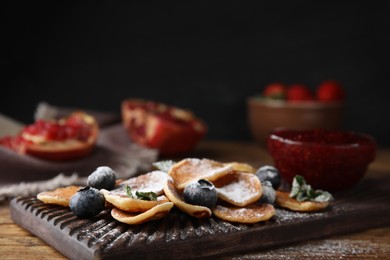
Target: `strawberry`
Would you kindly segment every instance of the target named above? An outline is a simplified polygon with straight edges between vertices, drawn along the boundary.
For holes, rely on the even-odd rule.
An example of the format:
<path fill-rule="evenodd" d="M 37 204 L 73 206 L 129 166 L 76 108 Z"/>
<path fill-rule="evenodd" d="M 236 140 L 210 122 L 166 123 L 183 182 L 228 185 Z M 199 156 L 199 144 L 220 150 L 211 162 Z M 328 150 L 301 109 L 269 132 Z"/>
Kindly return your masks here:
<path fill-rule="evenodd" d="M 277 82 L 269 84 L 268 84 L 263 91 L 263 96 L 267 98 L 278 99 L 285 99 L 286 95 L 286 91 L 287 89 L 285 85 L 281 83 Z"/>
<path fill-rule="evenodd" d="M 287 101 L 309 101 L 314 99 L 311 91 L 306 85 L 302 84 L 295 84 L 288 87 L 287 92 Z"/>
<path fill-rule="evenodd" d="M 334 80 L 329 80 L 322 82 L 318 87 L 316 91 L 316 96 L 317 100 L 327 102 L 339 101 L 343 101 L 345 97 L 345 92 L 341 84 L 338 82 Z"/>

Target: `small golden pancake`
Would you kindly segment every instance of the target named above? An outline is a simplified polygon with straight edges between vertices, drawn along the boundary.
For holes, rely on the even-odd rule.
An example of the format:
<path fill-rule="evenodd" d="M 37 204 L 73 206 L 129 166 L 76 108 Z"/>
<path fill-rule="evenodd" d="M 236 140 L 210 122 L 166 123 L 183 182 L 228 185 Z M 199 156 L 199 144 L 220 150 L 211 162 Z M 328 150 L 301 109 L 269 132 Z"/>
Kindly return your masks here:
<path fill-rule="evenodd" d="M 47 204 L 54 204 L 69 207 L 70 200 L 73 195 L 76 194 L 79 189 L 83 187 L 79 186 L 75 186 L 71 185 L 73 186 L 62 187 L 51 191 L 45 191 L 38 194 L 37 195 L 37 199 Z"/>
<path fill-rule="evenodd" d="M 217 217 L 223 220 L 231 222 L 244 223 L 250 224 L 268 220 L 274 216 L 275 212 L 275 208 L 270 204 L 252 204 L 245 207 L 240 207 L 221 205 L 217 205 L 215 209 L 213 210 L 213 214 Z"/>
<path fill-rule="evenodd" d="M 136 191 L 143 192 L 154 192 L 158 196 L 163 194 L 163 188 L 167 178 L 168 178 L 168 174 L 162 171 L 153 171 L 148 173 L 137 176 L 120 182 L 111 192 L 126 195 L 125 187 L 128 186 L 130 187 L 134 196 Z"/>
<path fill-rule="evenodd" d="M 257 176 L 251 173 L 234 172 L 224 176 L 213 182 L 214 186 L 215 186 L 218 193 L 218 197 L 222 200 L 226 201 L 235 206 L 243 207 L 259 200 L 262 194 L 262 188 L 261 183 Z"/>
<path fill-rule="evenodd" d="M 230 165 L 225 165 L 219 162 L 207 159 L 186 158 L 182 160 L 175 164 L 171 167 L 168 174 L 172 177 L 174 181 L 176 186 L 178 190 L 183 190 L 187 184 L 193 181 L 201 179 L 205 179 L 212 182 L 217 179 L 233 171 L 233 167 Z"/>
<path fill-rule="evenodd" d="M 111 210 L 111 214 L 113 218 L 123 223 L 129 224 L 131 225 L 140 224 L 145 222 L 159 219 L 167 215 L 171 209 L 174 205 L 172 202 L 167 202 L 157 205 L 150 209 L 144 212 L 137 214 L 127 212 L 114 208 Z"/>
<path fill-rule="evenodd" d="M 169 178 L 167 181 L 165 187 L 164 185 L 164 190 L 165 194 L 175 205 L 177 207 L 182 211 L 194 217 L 199 218 L 206 218 L 210 217 L 212 213 L 210 209 L 206 207 L 202 206 L 189 204 L 184 201 L 176 188 L 173 180 Z"/>
<path fill-rule="evenodd" d="M 322 210 L 328 207 L 330 204 L 329 202 L 325 202 L 305 201 L 301 201 L 303 202 L 298 201 L 294 198 L 289 197 L 289 192 L 280 191 L 276 191 L 276 199 L 275 203 L 281 207 L 289 209 L 293 211 L 305 212 L 318 211 Z"/>
<path fill-rule="evenodd" d="M 257 170 L 250 165 L 246 163 L 234 162 L 227 162 L 229 163 L 224 163 L 224 165 L 228 165 L 232 166 L 234 171 L 241 172 L 255 173 L 256 171 Z"/>
<path fill-rule="evenodd" d="M 157 205 L 162 204 L 169 201 L 166 196 L 162 195 L 157 197 L 157 201 L 140 200 L 142 199 L 131 198 L 128 196 L 124 194 L 114 193 L 114 192 L 103 189 L 99 190 L 104 196 L 107 202 L 111 204 L 113 206 L 121 210 L 129 212 L 143 212 L 148 210 L 156 206 Z"/>

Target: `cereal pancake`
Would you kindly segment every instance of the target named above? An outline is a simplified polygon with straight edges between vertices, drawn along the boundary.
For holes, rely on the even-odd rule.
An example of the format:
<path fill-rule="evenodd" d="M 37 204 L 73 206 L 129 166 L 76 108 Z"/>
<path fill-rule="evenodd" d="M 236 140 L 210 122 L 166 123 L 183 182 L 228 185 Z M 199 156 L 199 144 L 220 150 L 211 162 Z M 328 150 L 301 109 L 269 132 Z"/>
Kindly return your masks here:
<path fill-rule="evenodd" d="M 166 181 L 168 177 L 167 173 L 160 171 L 153 171 L 148 173 L 134 177 L 123 181 L 112 190 L 110 191 L 104 189 L 100 190 L 105 197 L 106 201 L 121 210 L 129 212 L 142 212 L 151 209 L 157 205 L 170 201 L 163 194 L 163 188 Z M 145 200 L 137 199 L 135 193 L 138 192 L 153 192 L 158 196 L 156 201 L 149 201 Z M 129 197 L 127 193 L 126 187 L 131 187 L 131 192 L 134 198 Z"/>
<path fill-rule="evenodd" d="M 69 207 L 70 200 L 73 195 L 76 194 L 79 189 L 83 187 L 79 186 L 76 186 L 72 185 L 72 186 L 57 188 L 51 191 L 47 191 L 41 192 L 37 195 L 37 199 L 47 204 L 54 204 Z"/>
<path fill-rule="evenodd" d="M 250 165 L 246 163 L 234 162 L 227 162 L 229 163 L 224 163 L 224 165 L 228 165 L 232 166 L 234 171 L 242 172 L 255 173 L 256 171 L 256 169 Z"/>
<path fill-rule="evenodd" d="M 329 202 L 325 202 L 305 201 L 299 201 L 294 198 L 289 197 L 289 192 L 280 191 L 276 191 L 276 204 L 280 206 L 281 207 L 289 209 L 293 211 L 304 212 L 319 211 L 324 209 L 328 207 L 330 204 Z"/>
<path fill-rule="evenodd" d="M 253 174 L 249 173 L 238 172 L 234 172 L 224 176 L 213 182 L 217 190 L 219 199 L 226 201 L 235 206 L 242 207 L 250 204 L 259 200 L 262 194 L 262 188 L 261 183 L 257 176 Z"/>
<path fill-rule="evenodd" d="M 144 212 L 137 214 L 132 213 L 120 210 L 121 209 L 113 208 L 111 211 L 111 216 L 115 219 L 123 223 L 129 224 L 131 225 L 140 224 L 145 222 L 159 219 L 167 215 L 171 209 L 174 205 L 172 202 L 164 202 L 166 203 L 159 204 L 148 210 Z"/>
<path fill-rule="evenodd" d="M 162 195 L 158 196 L 156 201 L 152 200 L 151 201 L 134 198 L 130 198 L 126 193 L 125 189 L 123 187 L 123 194 L 121 194 L 117 191 L 115 192 L 102 189 L 100 191 L 104 196 L 107 202 L 119 209 L 123 211 L 132 212 L 143 212 L 148 210 L 160 204 L 165 203 L 169 201 L 166 196 Z"/>
<path fill-rule="evenodd" d="M 275 208 L 270 204 L 252 204 L 245 207 L 238 207 L 227 205 L 217 205 L 213 212 L 214 215 L 219 218 L 226 221 L 233 222 L 250 224 L 268 220 L 275 215 Z"/>
<path fill-rule="evenodd" d="M 210 217 L 212 213 L 210 209 L 206 207 L 202 206 L 189 204 L 184 201 L 175 186 L 174 181 L 170 178 L 168 178 L 164 187 L 164 190 L 165 194 L 169 199 L 169 200 L 173 202 L 175 206 L 179 208 L 182 211 L 194 217 L 199 218 L 206 218 Z"/>
<path fill-rule="evenodd" d="M 193 181 L 201 179 L 205 179 L 212 182 L 225 175 L 233 171 L 234 171 L 232 165 L 225 165 L 222 163 L 213 160 L 205 159 L 188 158 L 180 161 L 174 164 L 170 169 L 168 173 L 173 179 L 177 189 L 183 190 L 187 184 Z"/>
<path fill-rule="evenodd" d="M 127 186 L 131 187 L 133 194 L 137 191 L 144 192 L 154 192 L 158 196 L 163 194 L 163 188 L 165 183 L 168 176 L 165 172 L 156 170 L 151 172 L 134 177 L 130 178 L 119 183 L 111 192 L 116 193 L 123 194 L 124 188 Z"/>

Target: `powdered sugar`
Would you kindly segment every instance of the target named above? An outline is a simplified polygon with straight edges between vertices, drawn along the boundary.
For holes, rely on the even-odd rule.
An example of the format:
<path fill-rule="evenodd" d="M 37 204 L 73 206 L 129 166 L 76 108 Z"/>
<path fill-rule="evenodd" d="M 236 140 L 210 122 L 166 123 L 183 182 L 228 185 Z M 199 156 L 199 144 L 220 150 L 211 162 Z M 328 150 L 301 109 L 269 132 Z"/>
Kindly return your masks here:
<path fill-rule="evenodd" d="M 260 198 L 261 194 L 260 192 L 261 190 L 259 181 L 256 176 L 252 174 L 242 173 L 235 173 L 216 181 L 215 185 L 217 188 L 218 196 L 223 200 L 227 201 L 236 206 L 244 206 L 248 204 L 256 201 Z"/>
<path fill-rule="evenodd" d="M 187 158 L 177 163 L 170 169 L 169 174 L 175 181 L 177 188 L 181 190 L 185 188 L 188 183 L 195 180 L 204 179 L 211 181 L 213 181 L 227 174 L 233 170 L 232 166 L 223 164 L 212 160 L 206 159 Z"/>
<path fill-rule="evenodd" d="M 288 222 L 294 222 L 301 221 L 309 219 L 317 219 L 325 216 L 325 213 L 321 212 L 312 212 L 308 213 L 302 212 L 296 212 L 288 210 L 278 208 L 276 211 L 276 218 L 277 222 L 283 223 Z"/>
<path fill-rule="evenodd" d="M 357 240 L 331 239 L 320 240 L 307 243 L 290 246 L 278 249 L 264 251 L 256 253 L 252 253 L 244 255 L 240 255 L 239 257 L 229 257 L 229 259 L 245 259 L 282 260 L 305 259 L 315 259 L 319 260 L 326 259 L 366 259 L 360 256 L 366 256 L 371 259 L 370 255 L 372 256 L 377 254 L 379 250 L 385 251 L 381 246 L 374 243 L 367 245 L 367 241 Z M 356 256 L 355 258 L 351 258 L 351 256 Z"/>
<path fill-rule="evenodd" d="M 253 190 L 251 190 L 240 182 L 234 182 L 217 189 L 218 193 L 231 200 L 235 202 L 241 202 L 246 201 L 252 197 L 253 197 Z"/>
<path fill-rule="evenodd" d="M 131 178 L 121 183 L 116 189 L 112 190 L 112 193 L 121 194 L 126 194 L 124 187 L 129 186 L 134 196 L 136 191 L 143 192 L 153 192 L 159 195 L 163 194 L 163 189 L 164 185 L 167 180 L 168 176 L 165 172 L 159 171 L 153 171 L 146 174 Z"/>

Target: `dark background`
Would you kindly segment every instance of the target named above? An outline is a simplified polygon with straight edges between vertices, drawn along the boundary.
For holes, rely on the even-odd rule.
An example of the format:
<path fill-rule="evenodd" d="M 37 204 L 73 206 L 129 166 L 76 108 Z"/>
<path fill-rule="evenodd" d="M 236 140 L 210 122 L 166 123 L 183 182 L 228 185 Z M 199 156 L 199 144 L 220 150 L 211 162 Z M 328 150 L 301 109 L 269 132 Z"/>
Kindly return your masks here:
<path fill-rule="evenodd" d="M 381 145 L 390 146 L 389 101 L 389 83 L 390 9 L 388 1 L 264 1 L 227 3 L 226 1 L 217 3 L 197 1 L 174 3 L 161 1 L 157 3 L 107 2 L 83 2 L 53 1 L 46 3 L 12 1 L 3 5 L 6 19 L 2 32 L 3 53 L 2 66 L 3 76 L 0 112 L 26 123 L 33 122 L 33 111 L 41 100 L 54 105 L 87 108 L 119 113 L 120 103 L 124 98 L 135 97 L 155 100 L 191 109 L 209 125 L 208 139 L 250 140 L 246 114 L 246 99 L 261 92 L 267 83 L 281 81 L 287 84 L 299 82 L 307 83 L 313 90 L 321 81 L 328 79 L 339 80 L 346 88 L 347 98 L 344 128 L 373 134 Z"/>

